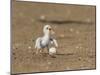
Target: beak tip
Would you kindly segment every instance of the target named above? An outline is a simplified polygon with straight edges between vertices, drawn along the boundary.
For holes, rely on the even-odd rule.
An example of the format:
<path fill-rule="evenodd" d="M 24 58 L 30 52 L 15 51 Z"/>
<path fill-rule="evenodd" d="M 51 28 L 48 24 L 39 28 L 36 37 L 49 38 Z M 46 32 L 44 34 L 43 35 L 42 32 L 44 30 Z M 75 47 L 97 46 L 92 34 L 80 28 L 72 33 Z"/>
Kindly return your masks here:
<path fill-rule="evenodd" d="M 53 34 L 55 34 L 54 30 L 52 33 Z"/>

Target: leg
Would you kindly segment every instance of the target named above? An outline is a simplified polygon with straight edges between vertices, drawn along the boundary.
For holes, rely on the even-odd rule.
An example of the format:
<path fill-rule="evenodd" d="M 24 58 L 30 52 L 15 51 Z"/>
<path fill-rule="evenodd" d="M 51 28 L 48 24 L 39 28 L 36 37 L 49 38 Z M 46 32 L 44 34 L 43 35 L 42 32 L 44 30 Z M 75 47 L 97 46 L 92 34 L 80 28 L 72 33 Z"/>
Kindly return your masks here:
<path fill-rule="evenodd" d="M 43 53 L 43 49 L 40 49 L 39 52 L 42 53 Z"/>
<path fill-rule="evenodd" d="M 47 46 L 47 50 L 49 54 L 49 46 Z"/>
<path fill-rule="evenodd" d="M 36 54 L 40 54 L 39 53 L 41 49 L 37 49 L 36 52 Z"/>

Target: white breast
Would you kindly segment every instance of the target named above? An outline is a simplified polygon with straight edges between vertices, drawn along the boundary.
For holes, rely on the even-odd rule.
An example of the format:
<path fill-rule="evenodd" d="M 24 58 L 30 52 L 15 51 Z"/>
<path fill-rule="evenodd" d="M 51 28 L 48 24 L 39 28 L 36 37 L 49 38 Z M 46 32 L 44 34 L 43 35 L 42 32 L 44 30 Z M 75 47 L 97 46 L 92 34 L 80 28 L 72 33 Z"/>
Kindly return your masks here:
<path fill-rule="evenodd" d="M 49 38 L 44 37 L 42 40 L 41 44 L 44 46 L 48 45 L 49 43 Z"/>

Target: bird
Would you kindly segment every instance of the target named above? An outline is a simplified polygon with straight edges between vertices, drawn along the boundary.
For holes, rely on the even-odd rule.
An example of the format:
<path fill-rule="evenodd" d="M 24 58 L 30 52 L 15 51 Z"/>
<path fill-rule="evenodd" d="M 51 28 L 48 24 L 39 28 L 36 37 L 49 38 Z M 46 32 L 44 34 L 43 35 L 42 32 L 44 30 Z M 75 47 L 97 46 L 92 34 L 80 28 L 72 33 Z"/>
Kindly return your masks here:
<path fill-rule="evenodd" d="M 35 44 L 36 54 L 41 53 L 42 53 L 44 48 L 48 48 L 47 49 L 49 53 L 50 46 L 53 45 L 56 47 L 58 47 L 58 44 L 56 39 L 52 37 L 54 36 L 51 35 L 55 34 L 54 30 L 52 29 L 51 25 L 44 25 L 43 30 L 43 34 L 45 34 L 41 37 L 38 37 L 36 40 Z"/>

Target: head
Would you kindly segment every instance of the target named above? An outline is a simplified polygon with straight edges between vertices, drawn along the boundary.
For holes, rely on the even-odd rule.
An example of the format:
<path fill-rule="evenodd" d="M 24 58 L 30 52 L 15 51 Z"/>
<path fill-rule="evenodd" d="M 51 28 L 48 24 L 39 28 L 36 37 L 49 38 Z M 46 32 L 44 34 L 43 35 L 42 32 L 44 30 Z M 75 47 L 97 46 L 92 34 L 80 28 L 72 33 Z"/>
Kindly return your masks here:
<path fill-rule="evenodd" d="M 50 34 L 48 35 L 54 34 L 54 31 L 53 31 L 51 26 L 49 25 L 45 25 L 43 29 L 44 34 Z"/>

